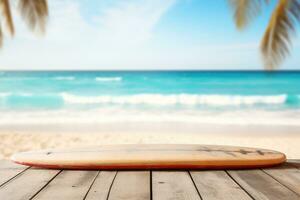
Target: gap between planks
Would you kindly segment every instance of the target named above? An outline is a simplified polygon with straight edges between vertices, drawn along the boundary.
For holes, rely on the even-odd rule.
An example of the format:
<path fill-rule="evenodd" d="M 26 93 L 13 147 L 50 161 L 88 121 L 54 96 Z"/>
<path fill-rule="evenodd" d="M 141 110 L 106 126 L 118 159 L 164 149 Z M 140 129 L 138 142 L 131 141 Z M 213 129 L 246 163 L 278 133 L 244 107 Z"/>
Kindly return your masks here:
<path fill-rule="evenodd" d="M 262 171 L 266 173 L 268 175 L 287 188 L 299 196 L 299 200 L 300 198 L 300 170 L 296 167 L 293 165 L 289 163 L 286 163 L 278 167 L 262 169 Z"/>
<path fill-rule="evenodd" d="M 288 188 L 283 185 L 273 178 L 261 170 L 253 169 L 255 170 L 229 170 L 227 171 L 230 176 L 253 198 L 256 199 L 270 199 L 274 200 L 279 199 L 277 200 L 284 199 L 295 200 L 299 200 L 299 196 Z"/>

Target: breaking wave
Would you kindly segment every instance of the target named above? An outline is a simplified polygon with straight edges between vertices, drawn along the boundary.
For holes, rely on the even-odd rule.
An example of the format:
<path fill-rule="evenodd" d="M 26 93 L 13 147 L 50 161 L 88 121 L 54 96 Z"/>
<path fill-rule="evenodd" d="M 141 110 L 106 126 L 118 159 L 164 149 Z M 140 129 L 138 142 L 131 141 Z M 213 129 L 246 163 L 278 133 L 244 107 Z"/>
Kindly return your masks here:
<path fill-rule="evenodd" d="M 71 80 L 69 81 L 74 80 L 75 80 L 75 77 L 71 76 L 60 76 L 58 77 L 54 77 L 55 80 Z"/>
<path fill-rule="evenodd" d="M 79 96 L 71 94 L 66 93 L 62 93 L 61 95 L 64 101 L 64 102 L 74 104 L 135 104 L 158 105 L 198 105 L 221 106 L 238 106 L 243 105 L 266 104 L 285 104 L 288 98 L 287 95 L 261 96 L 248 96 L 226 95 L 204 95 L 182 94 L 172 95 L 150 94 L 142 94 L 123 96 L 112 96 L 108 95 L 98 96 Z"/>
<path fill-rule="evenodd" d="M 117 81 L 122 81 L 122 77 L 97 77 L 94 79 L 98 82 L 113 82 L 114 81 L 119 82 Z"/>
<path fill-rule="evenodd" d="M 4 105 L 12 105 L 16 103 L 21 104 L 25 103 L 33 106 L 47 102 L 51 104 L 66 104 L 64 105 L 72 104 L 89 105 L 98 104 L 129 105 L 165 106 L 203 106 L 222 107 L 233 106 L 237 107 L 242 106 L 255 106 L 260 105 L 264 106 L 273 105 L 275 106 L 292 105 L 300 106 L 300 95 L 288 95 L 284 94 L 280 95 L 258 96 L 224 95 L 211 95 L 189 94 L 172 94 L 168 95 L 160 94 L 144 94 L 122 95 L 116 95 L 118 96 L 110 95 L 88 96 L 70 94 L 72 93 L 48 94 L 20 93 L 0 93 L 0 99 Z"/>

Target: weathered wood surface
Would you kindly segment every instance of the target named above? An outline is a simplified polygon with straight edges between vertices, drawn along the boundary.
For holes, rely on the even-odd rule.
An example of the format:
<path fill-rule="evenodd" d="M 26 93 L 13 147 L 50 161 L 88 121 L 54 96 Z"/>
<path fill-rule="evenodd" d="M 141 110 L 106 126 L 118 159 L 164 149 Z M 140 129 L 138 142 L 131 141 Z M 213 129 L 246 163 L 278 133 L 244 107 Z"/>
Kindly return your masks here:
<path fill-rule="evenodd" d="M 74 200 L 78 199 L 87 200 L 128 200 L 132 200 L 136 199 L 141 200 L 166 200 L 170 199 L 179 200 L 192 200 L 196 199 L 209 200 L 213 199 L 230 200 L 249 200 L 253 199 L 264 200 L 279 200 L 283 199 L 296 200 L 300 200 L 300 160 L 292 160 L 285 164 L 273 168 L 250 170 L 209 170 L 203 171 L 199 170 L 193 171 L 109 171 L 49 170 L 33 168 L 28 168 L 14 164 L 8 161 L 0 161 L 0 200 L 41 200 L 55 199 Z"/>
<path fill-rule="evenodd" d="M 114 200 L 146 200 L 150 199 L 151 195 L 150 190 L 150 172 L 148 171 L 122 171 L 118 172 L 112 185 L 108 200 L 109 199 Z"/>
<path fill-rule="evenodd" d="M 159 172 L 153 172 L 152 175 L 152 189 L 153 199 L 158 200 L 174 199 L 175 200 L 180 199 L 191 200 L 195 200 L 199 199 L 200 200 L 200 197 L 197 190 L 194 185 L 193 181 L 190 176 L 189 172 L 181 171 L 180 172 L 176 171 L 171 171 L 169 172 L 165 171 L 161 171 Z"/>
<path fill-rule="evenodd" d="M 31 198 L 36 194 L 40 192 L 49 182 L 51 180 L 60 172 L 56 170 L 47 170 L 33 169 L 29 169 L 25 171 L 27 172 L 19 175 L 0 187 L 0 199 L 11 200 L 26 200 Z"/>
<path fill-rule="evenodd" d="M 4 160 L 0 162 L 0 186 L 4 184 L 8 181 L 24 171 L 29 167 L 18 165 L 9 161 L 5 160 Z"/>
<path fill-rule="evenodd" d="M 229 200 L 251 200 L 251 198 L 243 189 L 239 187 L 239 185 L 232 180 L 225 171 L 217 170 L 219 171 L 192 171 L 191 174 L 198 189 L 203 199 L 212 200 L 216 199 Z"/>
<path fill-rule="evenodd" d="M 285 164 L 280 167 L 276 167 L 268 169 L 264 169 L 265 172 L 273 178 L 275 179 L 282 184 L 299 195 L 300 195 L 300 170 L 295 168 L 293 165 L 289 164 Z"/>
<path fill-rule="evenodd" d="M 101 171 L 96 178 L 86 197 L 86 200 L 106 200 L 110 192 L 111 187 L 113 183 L 117 173 L 116 171 Z"/>
<path fill-rule="evenodd" d="M 64 171 L 63 171 L 53 180 L 41 191 L 35 196 L 34 200 L 46 200 L 65 199 L 80 200 L 84 199 L 93 181 L 96 177 L 98 173 L 97 171 L 74 171 L 66 170 Z"/>
<path fill-rule="evenodd" d="M 229 171 L 229 173 L 234 180 L 243 188 L 255 199 L 260 199 L 264 200 L 267 199 L 280 199 L 299 200 L 300 196 L 297 195 L 279 182 L 260 170 L 235 170 L 233 171 Z"/>

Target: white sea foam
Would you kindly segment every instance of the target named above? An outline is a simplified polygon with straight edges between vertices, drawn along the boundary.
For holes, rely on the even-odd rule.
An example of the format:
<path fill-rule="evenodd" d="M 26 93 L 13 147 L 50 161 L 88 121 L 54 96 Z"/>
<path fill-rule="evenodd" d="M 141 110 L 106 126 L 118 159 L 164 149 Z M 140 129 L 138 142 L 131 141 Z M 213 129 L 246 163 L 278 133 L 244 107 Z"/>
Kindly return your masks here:
<path fill-rule="evenodd" d="M 62 76 L 58 77 L 54 77 L 55 80 L 75 80 L 75 77 L 69 76 Z"/>
<path fill-rule="evenodd" d="M 300 126 L 300 110 L 278 111 L 252 110 L 242 111 L 206 112 L 208 111 L 190 110 L 181 110 L 165 111 L 157 109 L 153 110 L 145 110 L 117 108 L 107 108 L 81 111 L 75 110 L 43 111 L 20 111 L 0 112 L 0 125 L 17 124 L 67 124 L 94 124 L 92 125 L 107 123 L 128 123 L 126 122 L 135 123 L 165 123 L 169 122 L 176 123 L 210 124 L 229 125 L 285 125 Z"/>
<path fill-rule="evenodd" d="M 0 93 L 0 97 L 7 97 L 8 96 L 12 94 L 10 93 Z"/>
<path fill-rule="evenodd" d="M 71 94 L 65 93 L 60 94 L 66 103 L 75 104 L 135 104 L 158 105 L 198 105 L 221 106 L 238 106 L 243 105 L 266 104 L 285 104 L 288 95 L 261 96 L 255 96 L 221 95 L 202 95 L 184 94 L 172 95 L 150 94 L 145 94 L 117 96 L 104 95 L 102 96 L 79 96 Z"/>
<path fill-rule="evenodd" d="M 24 92 L 20 93 L 12 93 L 6 92 L 8 93 L 0 93 L 0 97 L 6 97 L 13 96 L 28 97 L 34 96 L 34 94 L 32 93 L 28 93 Z"/>
<path fill-rule="evenodd" d="M 40 79 L 40 77 L 2 77 L 0 78 L 1 80 L 10 81 L 26 81 Z"/>
<path fill-rule="evenodd" d="M 117 81 L 115 82 L 122 81 L 122 77 L 96 77 L 95 80 L 99 82 L 110 82 Z"/>

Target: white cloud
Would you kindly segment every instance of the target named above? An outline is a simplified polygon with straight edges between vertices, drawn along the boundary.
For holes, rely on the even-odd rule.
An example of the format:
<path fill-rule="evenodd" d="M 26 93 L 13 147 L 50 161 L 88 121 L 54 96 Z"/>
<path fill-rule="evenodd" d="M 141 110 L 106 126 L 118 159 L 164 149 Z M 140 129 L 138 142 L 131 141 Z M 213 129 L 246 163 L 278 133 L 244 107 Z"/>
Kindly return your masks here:
<path fill-rule="evenodd" d="M 153 29 L 157 23 L 166 11 L 174 4 L 175 0 L 153 0 L 143 1 L 131 1 L 121 2 L 115 7 L 106 10 L 103 16 L 99 16 L 99 20 L 104 28 L 103 32 L 107 38 L 110 38 L 110 41 L 115 40 L 119 43 L 120 42 L 128 42 L 133 43 L 147 40 L 151 37 Z"/>
<path fill-rule="evenodd" d="M 16 17 L 17 34 L 14 41 L 6 41 L 5 47 L 0 54 L 1 64 L 0 68 L 16 68 L 20 69 L 27 68 L 42 69 L 49 68 L 53 69 L 66 68 L 83 68 L 87 67 L 92 68 L 100 65 L 103 66 L 109 64 L 109 60 L 111 59 L 110 65 L 114 65 L 114 60 L 124 57 L 145 44 L 152 37 L 154 28 L 161 18 L 175 2 L 175 0 L 117 0 L 111 5 L 98 10 L 100 14 L 94 16 L 92 23 L 82 15 L 80 8 L 82 2 L 75 0 L 49 0 L 50 14 L 50 18 L 47 29 L 47 33 L 44 38 L 36 37 L 30 33 L 20 19 L 20 17 Z M 17 11 L 14 11 L 15 16 Z M 18 59 L 15 58 L 17 54 Z"/>
<path fill-rule="evenodd" d="M 36 69 L 38 70 L 47 69 L 151 69 L 155 68 L 162 69 L 242 69 L 240 68 L 250 69 L 254 66 L 258 67 L 262 66 L 258 48 L 259 48 L 259 43 L 245 43 L 231 44 L 233 43 L 203 45 L 185 44 L 177 45 L 175 40 L 165 41 L 169 38 L 157 39 L 155 29 L 161 19 L 176 2 L 176 0 L 117 0 L 104 6 L 100 7 L 98 12 L 88 18 L 82 14 L 82 4 L 90 2 L 87 0 L 49 0 L 50 6 L 50 19 L 45 37 L 37 37 L 29 32 L 19 17 L 15 18 L 17 30 L 17 34 L 14 40 L 5 40 L 6 44 L 0 52 L 0 69 Z M 291 66 L 299 61 L 294 57 L 287 63 Z M 299 39 L 294 45 L 299 49 Z"/>

